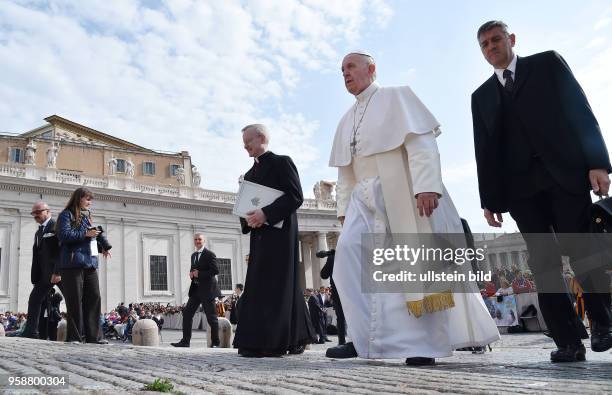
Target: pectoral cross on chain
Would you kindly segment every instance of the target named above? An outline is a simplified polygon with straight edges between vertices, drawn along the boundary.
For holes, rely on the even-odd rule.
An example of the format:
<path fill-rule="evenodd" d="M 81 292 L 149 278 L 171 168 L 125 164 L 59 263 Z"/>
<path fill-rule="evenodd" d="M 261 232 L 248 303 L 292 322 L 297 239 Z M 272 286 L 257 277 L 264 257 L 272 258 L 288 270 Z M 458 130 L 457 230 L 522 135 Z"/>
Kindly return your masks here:
<path fill-rule="evenodd" d="M 355 156 L 357 151 L 356 146 L 357 146 L 357 142 L 356 137 L 357 136 L 353 135 L 353 138 L 350 144 L 350 147 L 352 155 Z"/>

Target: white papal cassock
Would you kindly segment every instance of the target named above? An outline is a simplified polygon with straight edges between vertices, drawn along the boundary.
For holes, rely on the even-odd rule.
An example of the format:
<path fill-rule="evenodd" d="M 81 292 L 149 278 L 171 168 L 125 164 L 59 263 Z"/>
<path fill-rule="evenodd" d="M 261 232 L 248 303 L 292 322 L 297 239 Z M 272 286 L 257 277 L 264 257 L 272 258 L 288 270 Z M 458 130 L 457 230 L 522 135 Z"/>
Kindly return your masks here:
<path fill-rule="evenodd" d="M 461 347 L 486 345 L 499 339 L 499 333 L 475 285 L 470 283 L 470 292 L 453 293 L 454 307 L 416 315 L 408 312 L 406 295 L 395 293 L 362 293 L 361 270 L 361 235 L 365 233 L 416 233 L 423 232 L 446 233 L 463 233 L 460 217 L 442 183 L 439 156 L 435 139 L 439 133 L 439 123 L 408 87 L 381 87 L 375 82 L 357 96 L 357 101 L 342 118 L 336 132 L 329 165 L 338 168 L 337 204 L 339 217 L 345 215 L 345 222 L 336 249 L 334 276 L 347 321 L 348 334 L 361 358 L 377 358 L 443 357 L 452 355 L 453 350 Z M 414 196 L 422 192 L 436 192 L 440 194 L 439 205 L 430 218 L 418 216 Z"/>

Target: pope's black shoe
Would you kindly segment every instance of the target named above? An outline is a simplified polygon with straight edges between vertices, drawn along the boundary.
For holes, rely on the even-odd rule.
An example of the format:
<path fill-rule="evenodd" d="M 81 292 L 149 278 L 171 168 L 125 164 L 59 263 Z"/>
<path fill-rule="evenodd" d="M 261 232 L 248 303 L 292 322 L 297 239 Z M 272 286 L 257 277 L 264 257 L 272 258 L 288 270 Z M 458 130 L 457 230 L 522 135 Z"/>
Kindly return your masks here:
<path fill-rule="evenodd" d="M 592 351 L 597 352 L 604 352 L 612 348 L 612 334 L 610 326 L 603 326 L 593 322 L 593 328 L 591 334 L 591 347 Z"/>
<path fill-rule="evenodd" d="M 407 358 L 405 362 L 407 366 L 428 366 L 435 365 L 435 360 L 434 358 L 422 357 L 413 357 L 411 358 Z"/>
<path fill-rule="evenodd" d="M 179 342 L 172 343 L 170 344 L 174 347 L 190 347 L 190 343 L 185 341 L 182 338 Z"/>
<path fill-rule="evenodd" d="M 341 359 L 348 358 L 354 358 L 358 356 L 356 351 L 352 342 L 349 342 L 344 345 L 334 347 L 326 349 L 326 357 L 331 358 Z"/>
<path fill-rule="evenodd" d="M 571 362 L 586 361 L 585 353 L 586 355 L 586 350 L 583 344 L 579 343 L 580 344 L 560 347 L 556 350 L 551 352 L 551 362 Z"/>

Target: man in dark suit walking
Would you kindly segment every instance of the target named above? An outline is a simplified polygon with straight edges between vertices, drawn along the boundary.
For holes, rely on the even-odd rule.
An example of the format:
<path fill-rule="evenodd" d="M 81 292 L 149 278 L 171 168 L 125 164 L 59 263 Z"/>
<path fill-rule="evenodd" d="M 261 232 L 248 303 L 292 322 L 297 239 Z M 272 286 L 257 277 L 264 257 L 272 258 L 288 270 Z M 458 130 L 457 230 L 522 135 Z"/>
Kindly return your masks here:
<path fill-rule="evenodd" d="M 170 344 L 175 347 L 189 347 L 191 337 L 193 317 L 199 306 L 202 304 L 211 332 L 212 347 L 218 347 L 220 343 L 218 325 L 218 320 L 215 303 L 215 298 L 220 294 L 217 284 L 216 276 L 219 272 L 216 260 L 216 255 L 211 251 L 204 247 L 205 239 L 201 233 L 194 234 L 194 243 L 196 250 L 191 257 L 191 267 L 189 275 L 191 280 L 191 283 L 188 294 L 189 298 L 185 307 L 182 312 L 183 316 L 183 338 L 178 342 Z"/>
<path fill-rule="evenodd" d="M 34 239 L 31 274 L 31 281 L 34 286 L 30 294 L 28 305 L 28 317 L 22 337 L 39 338 L 38 324 L 43 301 L 45 301 L 50 289 L 61 281 L 57 268 L 57 264 L 59 260 L 59 248 L 58 241 L 55 231 L 55 222 L 52 218 L 51 212 L 48 205 L 44 202 L 37 202 L 32 208 L 31 214 L 39 226 Z"/>
<path fill-rule="evenodd" d="M 550 51 L 519 58 L 514 53 L 515 35 L 508 33 L 506 25 L 500 21 L 490 21 L 480 27 L 477 36 L 484 57 L 495 69 L 494 74 L 472 94 L 472 108 L 475 148 L 481 203 L 488 225 L 501 227 L 503 213 L 508 211 L 516 222 L 526 242 L 530 257 L 529 264 L 535 277 L 541 311 L 558 349 L 551 353 L 552 362 L 585 361 L 585 349 L 581 341 L 583 330 L 563 285 L 561 255 L 567 255 L 585 291 L 585 305 L 593 324 L 591 335 L 591 349 L 600 353 L 612 347 L 609 280 L 604 268 L 585 269 L 581 264 L 589 253 L 586 243 L 580 244 L 568 234 L 587 233 L 589 229 L 590 190 L 599 195 L 607 195 L 609 190 L 611 165 L 601 131 L 585 95 L 564 59 L 556 52 Z"/>

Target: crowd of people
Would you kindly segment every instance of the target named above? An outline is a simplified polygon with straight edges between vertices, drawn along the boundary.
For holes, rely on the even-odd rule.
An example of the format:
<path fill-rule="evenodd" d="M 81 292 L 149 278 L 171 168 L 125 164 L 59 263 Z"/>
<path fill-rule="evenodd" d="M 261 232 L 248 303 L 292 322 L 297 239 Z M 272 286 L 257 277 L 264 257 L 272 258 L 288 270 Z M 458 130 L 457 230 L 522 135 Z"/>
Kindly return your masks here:
<path fill-rule="evenodd" d="M 536 292 L 536 286 L 531 271 L 527 270 L 522 270 L 515 266 L 511 270 L 504 268 L 499 268 L 491 274 L 491 281 L 484 283 L 479 283 L 481 290 L 481 294 L 485 297 L 516 294 L 532 292 Z"/>

